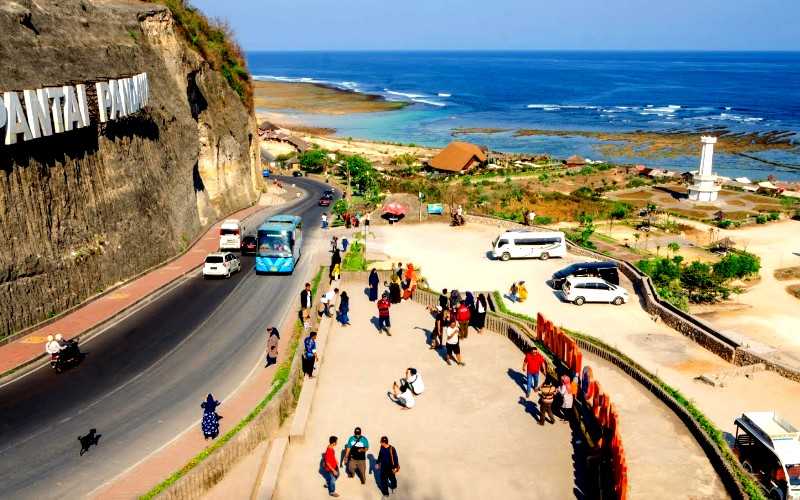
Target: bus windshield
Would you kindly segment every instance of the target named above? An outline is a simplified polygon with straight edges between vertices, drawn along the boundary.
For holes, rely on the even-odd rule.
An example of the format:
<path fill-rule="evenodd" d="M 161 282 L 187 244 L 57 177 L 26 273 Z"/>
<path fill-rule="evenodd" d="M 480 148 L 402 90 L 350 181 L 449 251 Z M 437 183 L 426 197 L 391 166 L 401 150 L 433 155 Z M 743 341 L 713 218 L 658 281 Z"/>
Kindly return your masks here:
<path fill-rule="evenodd" d="M 290 236 L 286 233 L 260 232 L 258 236 L 258 255 L 265 257 L 288 257 L 292 256 L 292 250 Z"/>

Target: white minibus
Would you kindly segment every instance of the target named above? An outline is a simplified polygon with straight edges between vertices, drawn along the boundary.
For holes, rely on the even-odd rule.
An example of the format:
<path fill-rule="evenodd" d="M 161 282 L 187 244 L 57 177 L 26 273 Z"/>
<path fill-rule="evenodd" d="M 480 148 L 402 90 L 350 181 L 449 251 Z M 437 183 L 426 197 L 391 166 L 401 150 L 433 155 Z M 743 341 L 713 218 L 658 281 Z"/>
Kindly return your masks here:
<path fill-rule="evenodd" d="M 230 219 L 223 222 L 220 227 L 220 231 L 219 250 L 234 250 L 239 251 L 241 248 L 241 230 L 240 221 L 236 219 Z"/>
<path fill-rule="evenodd" d="M 496 259 L 507 261 L 512 258 L 537 258 L 545 260 L 551 257 L 563 257 L 567 254 L 566 240 L 563 232 L 554 232 L 532 231 L 522 230 L 524 231 L 507 231 L 500 235 L 493 243 L 492 255 Z"/>

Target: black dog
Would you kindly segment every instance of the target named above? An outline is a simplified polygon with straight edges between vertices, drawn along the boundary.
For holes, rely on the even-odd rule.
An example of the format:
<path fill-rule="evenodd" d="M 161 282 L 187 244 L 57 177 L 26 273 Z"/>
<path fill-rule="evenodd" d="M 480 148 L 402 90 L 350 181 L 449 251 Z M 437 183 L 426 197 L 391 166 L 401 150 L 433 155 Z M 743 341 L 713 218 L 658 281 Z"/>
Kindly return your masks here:
<path fill-rule="evenodd" d="M 80 456 L 87 452 L 92 445 L 98 445 L 100 439 L 102 435 L 97 433 L 96 429 L 90 429 L 89 433 L 84 436 L 78 436 L 77 440 L 78 439 L 81 445 Z"/>

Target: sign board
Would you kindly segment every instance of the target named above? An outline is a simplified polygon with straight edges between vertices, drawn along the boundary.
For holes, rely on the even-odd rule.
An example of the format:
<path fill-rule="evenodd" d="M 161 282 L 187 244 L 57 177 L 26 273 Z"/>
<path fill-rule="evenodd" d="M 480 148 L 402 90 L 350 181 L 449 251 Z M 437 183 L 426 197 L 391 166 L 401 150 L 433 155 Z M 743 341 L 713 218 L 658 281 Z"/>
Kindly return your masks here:
<path fill-rule="evenodd" d="M 19 140 L 28 141 L 89 126 L 93 115 L 102 123 L 131 115 L 139 111 L 149 103 L 149 86 L 146 72 L 130 77 L 96 82 L 92 84 L 79 84 L 2 92 L 0 103 L 0 136 L 6 146 L 16 144 Z"/>
<path fill-rule="evenodd" d="M 433 203 L 431 204 L 427 204 L 427 212 L 428 214 L 437 215 L 442 215 L 443 213 L 443 207 L 442 203 Z"/>

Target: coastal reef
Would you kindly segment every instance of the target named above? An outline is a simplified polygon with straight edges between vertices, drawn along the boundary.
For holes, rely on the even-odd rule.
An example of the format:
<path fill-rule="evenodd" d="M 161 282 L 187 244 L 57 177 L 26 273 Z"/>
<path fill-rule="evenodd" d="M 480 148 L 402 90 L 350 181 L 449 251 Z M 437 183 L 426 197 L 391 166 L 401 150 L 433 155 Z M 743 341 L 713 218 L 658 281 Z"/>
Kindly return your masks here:
<path fill-rule="evenodd" d="M 387 101 L 382 96 L 355 92 L 317 83 L 307 83 L 264 81 L 254 81 L 255 105 L 257 109 L 274 110 L 288 110 L 311 113 L 337 115 L 355 113 L 377 112 L 397 110 L 409 105 L 405 102 Z"/>
<path fill-rule="evenodd" d="M 146 73 L 149 84 L 149 99 L 143 109 L 104 124 L 94 117 L 86 127 L 0 147 L 0 338 L 47 319 L 176 255 L 218 218 L 256 202 L 260 163 L 249 79 L 235 46 L 226 40 L 227 30 L 217 28 L 181 1 L 164 0 L 165 5 L 119 0 L 17 0 L 0 3 L 0 57 L 4 68 L 0 75 L 0 92 L 22 95 L 24 90 L 85 84 L 90 93 L 94 83 Z"/>

